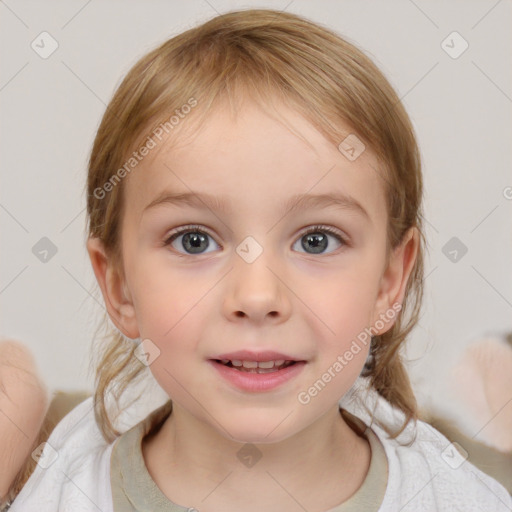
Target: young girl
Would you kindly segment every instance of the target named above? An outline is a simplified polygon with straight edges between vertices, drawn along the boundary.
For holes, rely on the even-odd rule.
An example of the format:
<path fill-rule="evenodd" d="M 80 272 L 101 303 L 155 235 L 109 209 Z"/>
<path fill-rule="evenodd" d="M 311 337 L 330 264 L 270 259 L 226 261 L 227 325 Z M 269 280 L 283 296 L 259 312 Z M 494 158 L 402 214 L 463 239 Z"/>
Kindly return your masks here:
<path fill-rule="evenodd" d="M 12 505 L 11 511 L 71 510 L 132 511 L 355 511 L 512 510 L 512 502 L 504 487 L 466 461 L 467 453 L 418 418 L 414 396 L 399 351 L 418 318 L 422 295 L 424 241 L 421 218 L 422 182 L 419 153 L 410 120 L 388 81 L 362 52 L 329 30 L 293 14 L 268 10 L 248 10 L 227 13 L 173 38 L 141 59 L 128 74 L 107 108 L 91 153 L 87 186 L 90 259 L 115 331 L 101 344 L 95 395 L 74 409 L 54 430 L 39 457 L 38 467 Z M 155 397 L 145 393 L 119 416 L 122 400 L 149 370 L 169 400 L 155 408 Z M 151 413 L 142 415 L 138 402 Z"/>

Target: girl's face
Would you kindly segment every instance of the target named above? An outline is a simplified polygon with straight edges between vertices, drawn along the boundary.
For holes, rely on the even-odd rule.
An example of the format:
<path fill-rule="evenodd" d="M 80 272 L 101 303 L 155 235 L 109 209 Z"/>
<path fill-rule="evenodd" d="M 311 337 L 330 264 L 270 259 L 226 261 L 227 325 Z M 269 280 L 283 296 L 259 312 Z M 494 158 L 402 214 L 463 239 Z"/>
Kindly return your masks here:
<path fill-rule="evenodd" d="M 244 442 L 277 442 L 301 431 L 332 410 L 358 377 L 368 356 L 370 337 L 364 328 L 383 333 L 392 327 L 413 260 L 395 252 L 387 268 L 385 258 L 387 216 L 383 188 L 383 171 L 368 148 L 358 156 L 345 146 L 343 154 L 298 114 L 281 106 L 280 113 L 308 143 L 252 104 L 247 104 L 235 121 L 226 109 L 218 108 L 201 130 L 179 147 L 170 148 L 164 141 L 138 164 L 124 182 L 126 203 L 122 226 L 122 251 L 126 274 L 117 311 L 108 306 L 114 322 L 127 336 L 144 340 L 151 372 L 179 408 L 225 436 Z M 251 368 L 259 360 L 268 372 L 260 374 L 235 368 L 240 362 Z M 270 361 L 296 361 L 286 369 L 270 368 Z M 230 359 L 227 367 L 218 360 Z"/>

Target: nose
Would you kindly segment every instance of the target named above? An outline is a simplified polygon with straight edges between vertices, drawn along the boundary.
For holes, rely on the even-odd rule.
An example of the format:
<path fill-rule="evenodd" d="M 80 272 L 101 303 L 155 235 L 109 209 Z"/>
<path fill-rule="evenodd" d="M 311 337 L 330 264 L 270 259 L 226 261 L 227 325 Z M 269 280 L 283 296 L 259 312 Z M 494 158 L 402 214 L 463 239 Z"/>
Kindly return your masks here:
<path fill-rule="evenodd" d="M 235 321 L 246 318 L 248 322 L 258 324 L 271 320 L 276 323 L 281 323 L 289 317 L 291 309 L 290 299 L 286 285 L 286 279 L 273 259 L 265 251 L 254 261 L 250 264 L 237 254 L 234 255 L 234 266 L 229 275 L 228 289 L 224 301 L 224 313 L 229 320 Z"/>

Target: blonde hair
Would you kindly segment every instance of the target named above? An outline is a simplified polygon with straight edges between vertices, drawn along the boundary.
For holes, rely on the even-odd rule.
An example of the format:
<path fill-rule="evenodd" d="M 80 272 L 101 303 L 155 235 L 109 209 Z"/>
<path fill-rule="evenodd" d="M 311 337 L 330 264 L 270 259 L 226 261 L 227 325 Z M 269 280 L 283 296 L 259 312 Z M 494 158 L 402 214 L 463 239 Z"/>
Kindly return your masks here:
<path fill-rule="evenodd" d="M 418 320 L 423 294 L 423 260 L 424 240 L 421 209 L 422 181 L 420 156 L 410 119 L 391 85 L 371 60 L 355 46 L 328 29 L 293 14 L 263 9 L 228 12 L 173 37 L 140 59 L 129 72 L 115 93 L 105 112 L 94 142 L 90 158 L 87 185 L 88 233 L 102 242 L 107 253 L 123 277 L 123 263 L 120 248 L 120 229 L 124 206 L 123 181 L 118 180 L 108 191 L 108 195 L 98 192 L 126 162 L 132 152 L 143 143 L 154 128 L 168 121 L 172 113 L 194 100 L 197 104 L 178 129 L 192 128 L 192 119 L 201 123 L 221 100 L 227 99 L 231 107 L 246 97 L 268 106 L 276 97 L 295 109 L 337 147 L 348 134 L 340 129 L 340 125 L 346 126 L 373 151 L 383 168 L 375 170 L 382 180 L 388 213 L 387 252 L 398 246 L 409 228 L 416 226 L 420 235 L 418 255 L 407 286 L 401 310 L 393 327 L 381 336 L 373 336 L 368 360 L 363 372 L 378 393 L 407 415 L 402 429 L 389 435 L 398 436 L 410 419 L 417 419 L 417 405 L 399 350 L 403 342 Z M 136 345 L 115 329 L 109 328 L 107 314 L 103 322 L 106 332 L 95 350 L 98 357 L 94 398 L 96 419 L 106 440 L 110 442 L 119 434 L 112 422 L 106 402 L 107 395 L 118 401 L 130 383 L 141 378 L 147 370 L 134 355 Z"/>

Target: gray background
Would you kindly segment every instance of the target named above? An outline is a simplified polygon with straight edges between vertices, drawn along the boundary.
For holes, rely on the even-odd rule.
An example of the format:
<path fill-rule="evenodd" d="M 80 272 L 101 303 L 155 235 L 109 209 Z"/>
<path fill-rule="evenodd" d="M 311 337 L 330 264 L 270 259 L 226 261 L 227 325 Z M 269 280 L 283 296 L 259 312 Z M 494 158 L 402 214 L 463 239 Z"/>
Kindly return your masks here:
<path fill-rule="evenodd" d="M 160 42 L 213 16 L 235 8 L 268 7 L 300 14 L 331 27 L 363 49 L 382 69 L 403 100 L 416 128 L 423 157 L 426 194 L 425 212 L 429 247 L 426 268 L 426 295 L 420 324 L 413 332 L 407 348 L 408 366 L 420 404 L 440 405 L 447 392 L 447 374 L 469 342 L 488 334 L 512 329 L 511 223 L 512 191 L 511 160 L 511 1 L 391 1 L 385 2 L 351 1 L 232 2 L 222 1 L 20 1 L 0 1 L 1 53 L 0 99 L 2 111 L 1 140 L 2 167 L 0 199 L 1 243 L 0 299 L 2 336 L 22 340 L 33 350 L 50 390 L 92 390 L 93 378 L 87 371 L 92 334 L 103 309 L 101 295 L 92 293 L 94 278 L 85 248 L 85 182 L 87 157 L 97 128 L 106 105 L 119 82 L 136 60 Z M 456 30 L 470 46 L 457 59 L 445 52 L 442 42 Z M 45 60 L 31 47 L 32 41 L 42 46 L 40 33 L 46 30 L 58 43 L 58 49 Z M 44 236 L 58 248 L 56 254 L 43 263 L 32 250 Z M 452 262 L 442 251 L 453 236 L 468 248 L 465 255 Z M 451 36 L 446 42 L 454 53 L 462 48 L 461 42 Z"/>

